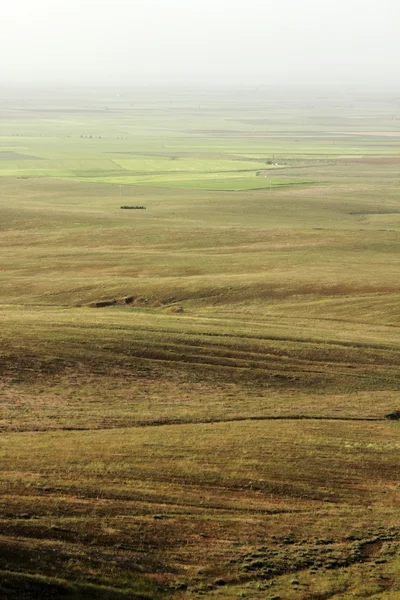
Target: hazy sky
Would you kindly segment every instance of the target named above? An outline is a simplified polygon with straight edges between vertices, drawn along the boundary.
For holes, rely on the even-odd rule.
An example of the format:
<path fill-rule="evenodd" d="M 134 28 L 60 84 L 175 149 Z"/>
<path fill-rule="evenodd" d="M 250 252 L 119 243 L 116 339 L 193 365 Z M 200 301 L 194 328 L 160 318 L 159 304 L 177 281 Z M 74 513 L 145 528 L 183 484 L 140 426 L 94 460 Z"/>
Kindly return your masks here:
<path fill-rule="evenodd" d="M 398 84 L 400 48 L 400 0 L 2 0 L 0 11 L 0 83 L 16 82 L 31 83 L 187 83 L 260 84 L 373 83 Z"/>

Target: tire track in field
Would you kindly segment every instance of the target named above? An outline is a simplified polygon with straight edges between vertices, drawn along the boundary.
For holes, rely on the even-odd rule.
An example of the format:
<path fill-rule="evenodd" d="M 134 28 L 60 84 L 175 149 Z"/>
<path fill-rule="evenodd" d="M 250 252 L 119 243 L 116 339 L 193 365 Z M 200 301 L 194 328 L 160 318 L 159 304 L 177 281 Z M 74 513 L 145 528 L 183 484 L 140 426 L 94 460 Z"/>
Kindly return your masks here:
<path fill-rule="evenodd" d="M 126 425 L 103 427 L 94 427 L 64 426 L 49 428 L 26 430 L 11 430 L 6 428 L 0 429 L 0 433 L 15 434 L 58 432 L 94 432 L 135 429 L 155 427 L 172 426 L 204 425 L 256 421 L 309 421 L 332 422 L 372 422 L 389 423 L 395 420 L 387 417 L 359 417 L 308 415 L 288 415 L 266 416 L 243 416 L 224 418 L 214 418 L 194 420 L 185 420 L 181 419 L 171 420 L 164 420 L 140 421 L 131 425 Z"/>

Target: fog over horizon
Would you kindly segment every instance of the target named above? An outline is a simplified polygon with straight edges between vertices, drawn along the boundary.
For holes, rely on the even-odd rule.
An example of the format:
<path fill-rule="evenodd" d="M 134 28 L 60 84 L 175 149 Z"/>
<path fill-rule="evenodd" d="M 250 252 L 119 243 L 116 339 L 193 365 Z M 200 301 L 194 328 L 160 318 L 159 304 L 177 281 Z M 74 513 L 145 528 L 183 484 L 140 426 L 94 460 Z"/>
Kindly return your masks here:
<path fill-rule="evenodd" d="M 93 0 L 8 0 L 0 9 L 0 84 L 24 84 L 191 85 L 367 85 L 399 86 L 396 60 L 400 53 L 400 37 L 397 30 L 400 22 L 400 3 L 396 0 L 246 0 Z"/>

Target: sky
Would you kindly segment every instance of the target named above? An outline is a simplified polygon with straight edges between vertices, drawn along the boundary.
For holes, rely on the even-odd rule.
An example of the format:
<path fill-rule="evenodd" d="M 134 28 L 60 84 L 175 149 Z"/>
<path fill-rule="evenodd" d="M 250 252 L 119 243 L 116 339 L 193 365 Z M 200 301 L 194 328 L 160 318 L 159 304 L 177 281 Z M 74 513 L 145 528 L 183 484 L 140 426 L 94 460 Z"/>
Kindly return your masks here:
<path fill-rule="evenodd" d="M 340 84 L 381 85 L 399 85 L 398 59 L 400 55 L 400 0 L 87 0 L 3 0 L 0 4 L 0 83 L 51 84 L 186 84 L 191 85 L 217 84 L 230 85 L 336 85 Z"/>

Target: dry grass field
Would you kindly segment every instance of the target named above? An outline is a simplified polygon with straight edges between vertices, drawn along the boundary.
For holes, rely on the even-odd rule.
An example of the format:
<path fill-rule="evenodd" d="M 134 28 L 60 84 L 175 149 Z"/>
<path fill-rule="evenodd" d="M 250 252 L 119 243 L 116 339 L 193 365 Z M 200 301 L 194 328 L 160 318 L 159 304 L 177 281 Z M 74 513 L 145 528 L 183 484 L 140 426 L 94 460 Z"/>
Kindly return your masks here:
<path fill-rule="evenodd" d="M 346 600 L 351 598 L 396 599 L 400 597 L 400 284 L 400 190 L 399 106 L 390 94 L 316 90 L 294 96 L 292 91 L 141 90 L 130 90 L 2 90 L 0 152 L 0 597 L 6 600 L 153 599 Z M 144 206 L 146 210 L 121 210 L 120 206 Z"/>

